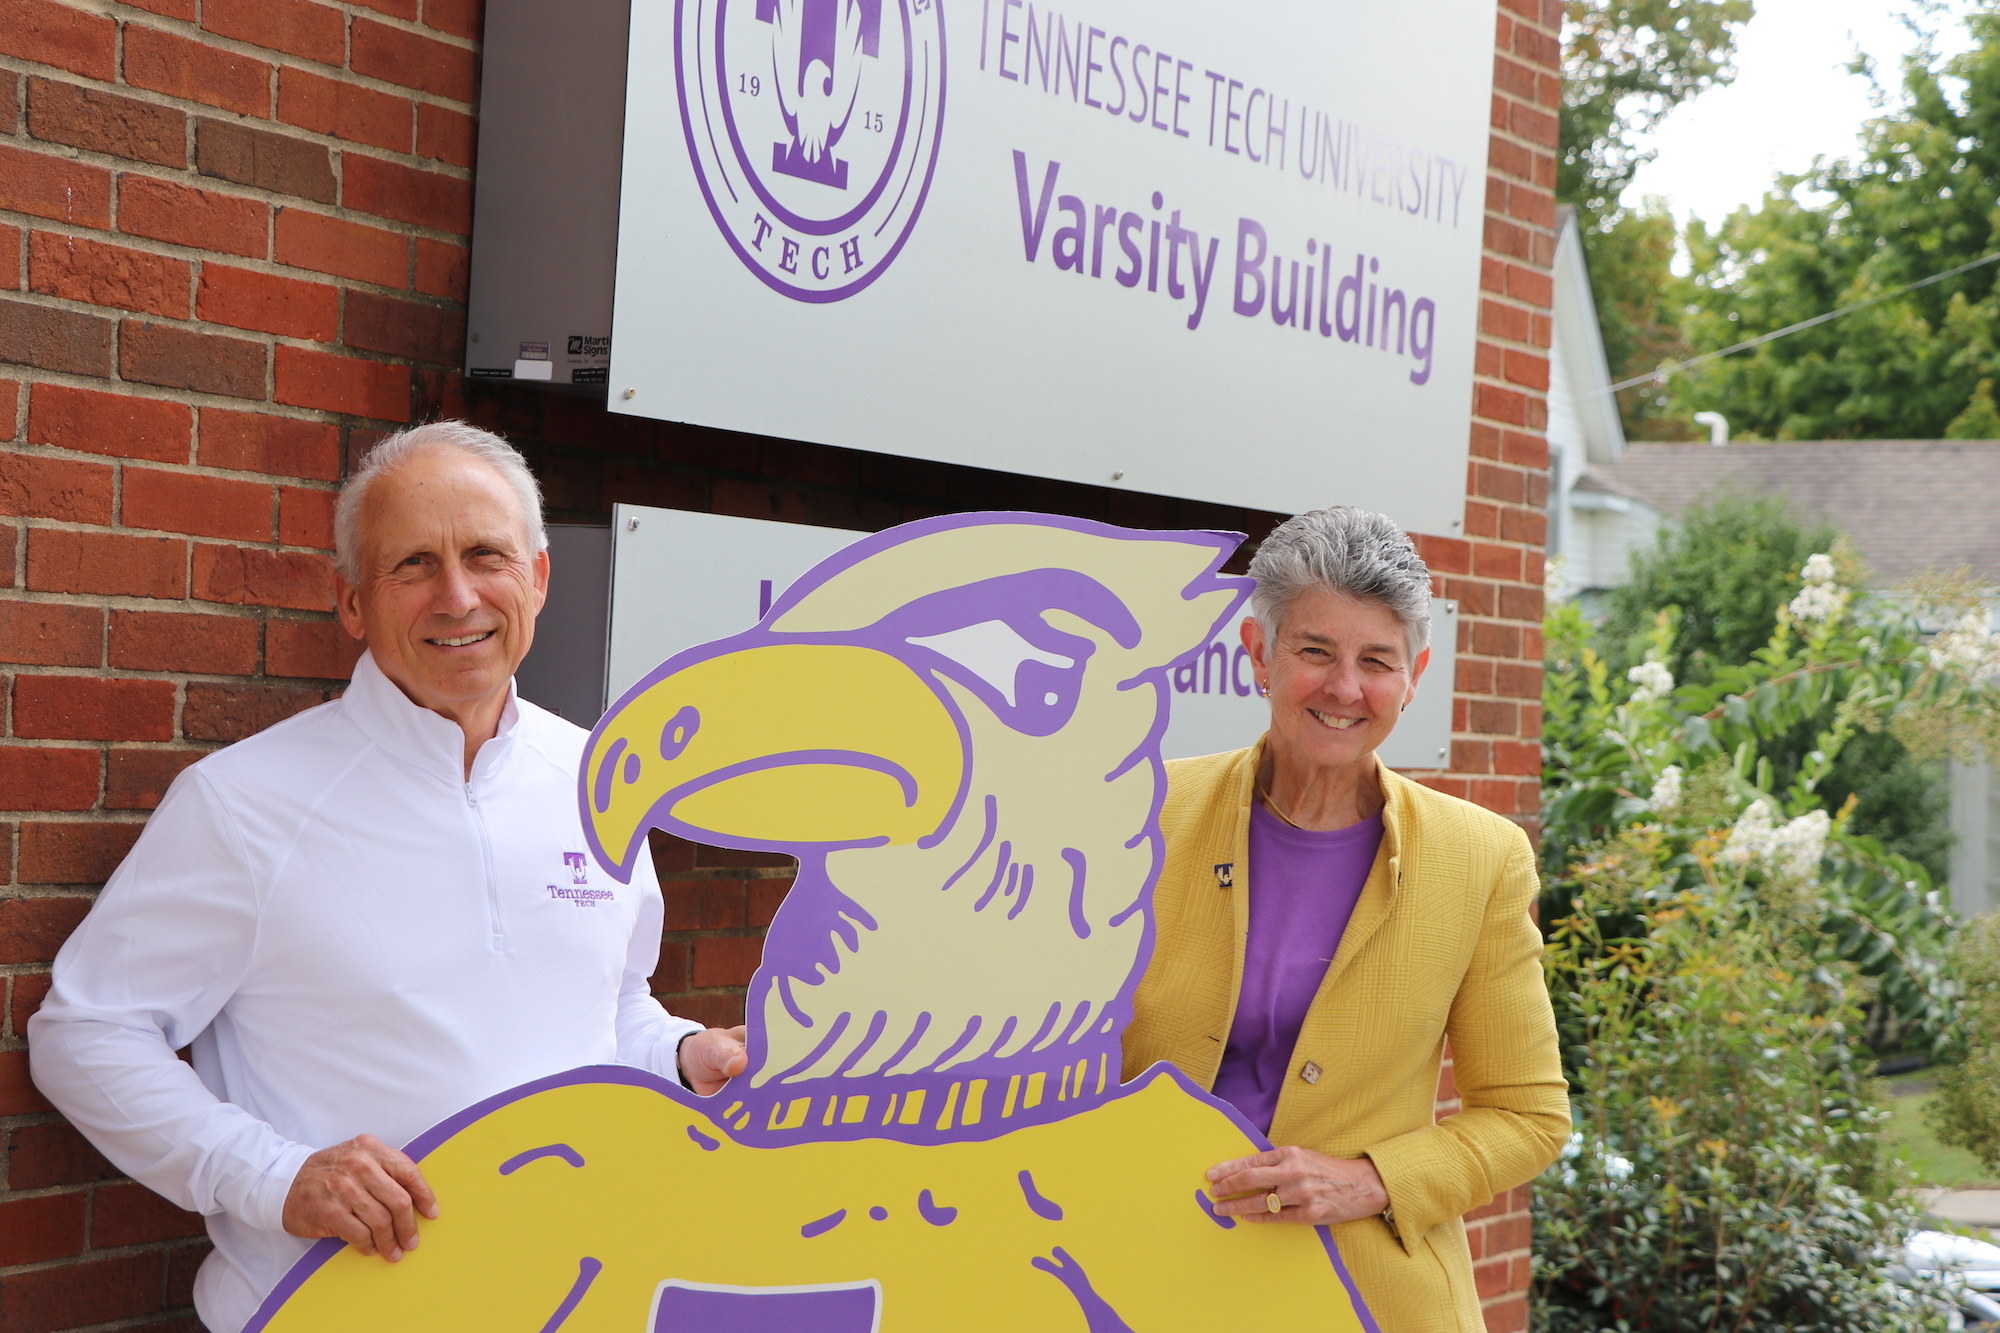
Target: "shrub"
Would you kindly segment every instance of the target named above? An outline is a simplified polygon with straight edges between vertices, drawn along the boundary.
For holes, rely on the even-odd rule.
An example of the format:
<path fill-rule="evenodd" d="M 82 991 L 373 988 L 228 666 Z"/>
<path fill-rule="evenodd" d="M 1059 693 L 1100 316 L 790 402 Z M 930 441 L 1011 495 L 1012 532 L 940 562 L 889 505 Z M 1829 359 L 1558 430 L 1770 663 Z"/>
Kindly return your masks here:
<path fill-rule="evenodd" d="M 1875 1136 L 1883 1119 L 1857 1061 L 1852 969 L 1813 960 L 1810 913 L 1799 910 L 1812 884 L 1782 862 L 1730 861 L 1721 831 L 1686 851 L 1653 825 L 1624 830 L 1577 868 L 1575 910 L 1553 926 L 1546 967 L 1563 1023 L 1577 1129 L 1568 1154 L 1537 1183 L 1532 1327 L 1539 1333 L 1581 1333 L 1585 1330 L 1729 1330 L 1736 1333 L 1944 1328 L 1889 1282 L 1886 1256 L 1913 1223 L 1911 1209 L 1896 1202 Z M 1683 860 L 1693 861 L 1702 890 L 1678 888 Z"/>
<path fill-rule="evenodd" d="M 1987 914 L 1963 930 L 1954 950 L 1954 961 L 1963 988 L 1964 1046 L 1962 1061 L 1942 1071 L 1937 1094 L 1925 1114 L 1942 1142 L 1962 1147 L 1976 1154 L 1987 1168 L 2000 1174 L 2000 914 Z"/>

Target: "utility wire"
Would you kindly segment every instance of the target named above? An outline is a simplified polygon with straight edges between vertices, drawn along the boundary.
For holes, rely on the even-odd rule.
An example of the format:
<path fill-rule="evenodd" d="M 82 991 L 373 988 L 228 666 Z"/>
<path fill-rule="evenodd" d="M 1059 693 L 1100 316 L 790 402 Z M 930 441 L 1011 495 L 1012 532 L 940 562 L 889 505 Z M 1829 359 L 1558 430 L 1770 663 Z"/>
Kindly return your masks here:
<path fill-rule="evenodd" d="M 1658 368 L 1654 371 L 1619 382 L 1600 392 L 1609 394 L 1650 382 L 1663 382 L 1670 375 L 1841 317 L 1847 314 L 1923 287 L 1939 282 L 2000 260 L 2000 250 L 1969 262 L 1893 289 L 1721 349 Z"/>

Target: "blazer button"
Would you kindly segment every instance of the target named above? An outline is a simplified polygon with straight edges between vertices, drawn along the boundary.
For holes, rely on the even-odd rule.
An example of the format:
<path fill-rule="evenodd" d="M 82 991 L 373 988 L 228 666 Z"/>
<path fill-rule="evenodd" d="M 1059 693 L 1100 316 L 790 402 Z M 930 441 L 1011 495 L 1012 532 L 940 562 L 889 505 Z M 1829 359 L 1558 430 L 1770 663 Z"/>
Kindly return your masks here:
<path fill-rule="evenodd" d="M 1321 1077 L 1322 1069 L 1316 1062 L 1308 1061 L 1302 1067 L 1299 1072 L 1301 1078 L 1309 1084 L 1316 1084 Z"/>

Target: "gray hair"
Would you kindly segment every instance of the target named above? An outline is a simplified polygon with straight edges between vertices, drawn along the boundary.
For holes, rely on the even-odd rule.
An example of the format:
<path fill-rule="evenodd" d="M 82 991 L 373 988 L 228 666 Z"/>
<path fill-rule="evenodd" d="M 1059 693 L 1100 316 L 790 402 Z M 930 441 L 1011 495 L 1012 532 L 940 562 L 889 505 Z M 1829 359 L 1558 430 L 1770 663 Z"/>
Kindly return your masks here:
<path fill-rule="evenodd" d="M 1267 635 L 1275 638 L 1286 615 L 1300 594 L 1314 587 L 1388 608 L 1405 628 L 1412 661 L 1429 646 L 1432 590 L 1429 570 L 1407 535 L 1385 515 L 1352 507 L 1334 506 L 1297 515 L 1272 530 L 1250 563 L 1249 572 L 1256 580 L 1251 609 Z"/>
<path fill-rule="evenodd" d="M 514 492 L 523 518 L 530 556 L 548 549 L 539 484 L 521 455 L 503 438 L 463 421 L 451 420 L 416 426 L 391 435 L 375 445 L 338 494 L 334 518 L 336 571 L 350 584 L 360 581 L 360 514 L 365 495 L 378 478 L 431 449 L 455 449 L 485 463 L 498 472 Z"/>

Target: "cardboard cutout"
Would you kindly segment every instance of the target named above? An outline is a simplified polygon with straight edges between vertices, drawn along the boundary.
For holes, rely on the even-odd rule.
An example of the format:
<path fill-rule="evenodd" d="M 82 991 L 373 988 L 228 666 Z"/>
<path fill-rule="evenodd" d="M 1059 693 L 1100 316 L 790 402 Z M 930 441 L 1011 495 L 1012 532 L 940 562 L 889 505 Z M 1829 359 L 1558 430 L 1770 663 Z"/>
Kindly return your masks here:
<path fill-rule="evenodd" d="M 647 830 L 799 857 L 799 877 L 773 923 L 749 996 L 749 1069 L 713 1099 L 628 1067 L 582 1068 L 504 1093 L 458 1114 L 409 1145 L 442 1203 L 418 1250 L 394 1267 L 320 1241 L 265 1303 L 247 1333 L 474 1327 L 634 1332 L 876 1333 L 982 1329 L 1136 1333 L 1241 1323 L 1377 1333 L 1324 1228 L 1241 1225 L 1210 1210 L 1204 1169 L 1270 1145 L 1238 1115 L 1164 1063 L 1120 1086 L 1120 1037 L 1152 948 L 1170 671 L 1240 609 L 1251 581 L 1217 574 L 1239 535 L 1147 532 L 1027 513 L 929 519 L 862 539 L 805 575 L 751 631 L 673 657 L 627 692 L 592 732 L 579 782 L 583 824 L 600 863 L 628 882 Z"/>

